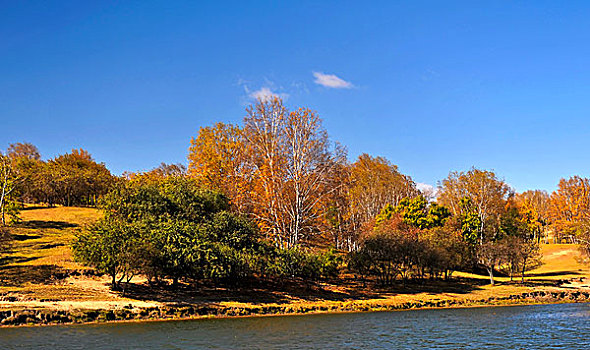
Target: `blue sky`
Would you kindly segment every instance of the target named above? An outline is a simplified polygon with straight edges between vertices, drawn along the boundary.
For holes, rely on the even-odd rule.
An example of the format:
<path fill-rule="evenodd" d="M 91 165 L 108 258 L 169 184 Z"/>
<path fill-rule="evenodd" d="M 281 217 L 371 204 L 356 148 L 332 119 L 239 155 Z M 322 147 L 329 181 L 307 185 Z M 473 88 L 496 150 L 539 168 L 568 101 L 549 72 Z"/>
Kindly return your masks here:
<path fill-rule="evenodd" d="M 590 3 L 547 1 L 385 1 L 381 2 L 313 1 L 210 1 L 64 2 L 0 1 L 0 149 L 12 142 L 27 141 L 37 145 L 46 159 L 78 147 L 88 149 L 98 161 L 105 162 L 113 172 L 147 170 L 163 162 L 185 162 L 191 137 L 196 135 L 198 128 L 218 121 L 240 123 L 255 93 L 269 91 L 284 97 L 289 107 L 306 106 L 318 112 L 332 138 L 347 146 L 351 161 L 363 152 L 386 157 L 417 182 L 435 184 L 453 170 L 466 170 L 472 166 L 494 170 L 518 191 L 537 188 L 552 191 L 561 177 L 589 174 L 590 141 Z"/>

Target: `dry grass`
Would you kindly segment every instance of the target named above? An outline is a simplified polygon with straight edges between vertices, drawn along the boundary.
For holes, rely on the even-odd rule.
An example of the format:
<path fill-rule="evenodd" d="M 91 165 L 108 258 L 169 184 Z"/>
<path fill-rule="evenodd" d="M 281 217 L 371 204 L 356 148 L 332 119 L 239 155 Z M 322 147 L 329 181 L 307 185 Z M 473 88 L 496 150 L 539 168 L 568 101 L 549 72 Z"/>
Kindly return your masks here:
<path fill-rule="evenodd" d="M 58 207 L 54 208 L 36 208 L 24 210 L 21 216 L 23 221 L 10 229 L 14 239 L 11 252 L 3 258 L 3 262 L 12 266 L 23 265 L 27 266 L 48 265 L 66 268 L 76 268 L 81 267 L 72 261 L 69 246 L 75 231 L 99 218 L 101 212 L 92 208 L 75 208 Z"/>
<path fill-rule="evenodd" d="M 83 268 L 72 260 L 70 245 L 74 233 L 85 225 L 92 222 L 100 217 L 100 212 L 92 208 L 74 208 L 56 207 L 54 208 L 28 208 L 23 211 L 21 216 L 23 221 L 10 228 L 10 232 L 13 237 L 11 250 L 0 259 L 0 291 L 20 291 L 26 294 L 36 289 L 37 285 L 53 285 L 64 271 Z"/>

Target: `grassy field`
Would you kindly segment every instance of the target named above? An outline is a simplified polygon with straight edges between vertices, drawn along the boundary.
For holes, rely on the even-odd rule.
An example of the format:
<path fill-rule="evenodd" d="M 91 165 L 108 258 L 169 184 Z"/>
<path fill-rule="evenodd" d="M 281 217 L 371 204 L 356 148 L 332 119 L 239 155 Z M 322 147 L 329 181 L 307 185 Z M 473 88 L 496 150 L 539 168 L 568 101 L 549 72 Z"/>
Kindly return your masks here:
<path fill-rule="evenodd" d="M 21 213 L 23 222 L 10 229 L 14 239 L 12 249 L 0 259 L 0 310 L 19 307 L 66 309 L 70 308 L 101 309 L 127 306 L 142 307 L 182 303 L 228 307 L 259 307 L 263 305 L 287 305 L 299 308 L 335 303 L 361 302 L 369 306 L 373 305 L 396 304 L 429 300 L 472 300 L 506 296 L 543 289 L 548 291 L 587 288 L 585 279 L 590 275 L 590 269 L 579 261 L 579 255 L 576 246 L 567 244 L 543 245 L 544 264 L 536 269 L 527 273 L 526 282 L 522 285 L 517 277 L 512 283 L 508 277 L 497 277 L 498 283 L 494 286 L 489 285 L 488 276 L 456 272 L 452 281 L 425 281 L 384 289 L 373 286 L 365 286 L 352 276 L 346 276 L 337 283 L 319 283 L 315 284 L 280 281 L 241 289 L 232 289 L 183 286 L 175 290 L 169 287 L 148 288 L 141 279 L 135 279 L 125 299 L 109 289 L 108 278 L 84 273 L 91 270 L 73 262 L 69 245 L 75 232 L 100 217 L 100 212 L 91 208 L 57 208 L 29 208 Z"/>

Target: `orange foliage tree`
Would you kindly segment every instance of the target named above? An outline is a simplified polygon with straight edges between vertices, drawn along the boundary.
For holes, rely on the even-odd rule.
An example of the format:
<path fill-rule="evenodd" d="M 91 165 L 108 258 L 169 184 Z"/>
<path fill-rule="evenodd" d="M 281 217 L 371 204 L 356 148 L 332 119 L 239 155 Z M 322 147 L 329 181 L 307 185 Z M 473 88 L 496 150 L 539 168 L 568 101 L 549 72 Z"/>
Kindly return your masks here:
<path fill-rule="evenodd" d="M 558 234 L 568 234 L 566 235 L 576 234 L 577 229 L 582 226 L 579 224 L 587 223 L 590 219 L 590 179 L 574 176 L 568 179 L 561 179 L 558 185 L 558 189 L 551 194 L 549 206 L 549 215 L 553 225 Z"/>
<path fill-rule="evenodd" d="M 363 154 L 358 157 L 357 161 L 350 166 L 350 186 L 348 192 L 350 207 L 350 215 L 355 230 L 359 230 L 363 224 L 367 223 L 377 216 L 383 207 L 388 204 L 396 207 L 402 199 L 414 197 L 420 194 L 415 184 L 410 177 L 399 172 L 398 167 L 392 164 L 386 159 L 382 157 L 373 157 L 367 154 Z"/>
<path fill-rule="evenodd" d="M 253 173 L 248 165 L 247 158 L 248 154 L 242 128 L 231 124 L 218 123 L 211 127 L 201 127 L 196 138 L 192 138 L 188 156 L 189 162 L 188 175 L 193 178 L 202 186 L 225 193 L 231 200 L 233 208 L 240 213 L 247 213 L 250 206 L 249 200 L 251 189 Z"/>

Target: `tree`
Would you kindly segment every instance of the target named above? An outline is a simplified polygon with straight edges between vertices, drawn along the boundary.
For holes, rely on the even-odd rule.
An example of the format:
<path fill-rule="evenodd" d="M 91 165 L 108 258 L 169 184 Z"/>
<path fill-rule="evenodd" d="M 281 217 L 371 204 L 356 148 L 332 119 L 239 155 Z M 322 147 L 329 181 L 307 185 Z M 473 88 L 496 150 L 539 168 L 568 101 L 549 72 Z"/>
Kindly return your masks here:
<path fill-rule="evenodd" d="M 582 256 L 587 264 L 590 257 L 590 222 L 586 221 L 579 224 L 577 229 L 578 237 L 580 244 L 579 248 L 582 254 Z"/>
<path fill-rule="evenodd" d="M 558 185 L 558 189 L 550 195 L 549 213 L 552 223 L 556 231 L 561 234 L 576 236 L 579 228 L 580 224 L 590 221 L 590 179 L 584 178 L 578 176 L 574 176 L 568 179 L 561 179 Z"/>
<path fill-rule="evenodd" d="M 392 284 L 398 276 L 404 283 L 416 275 L 421 275 L 426 262 L 426 257 L 429 253 L 425 240 L 420 239 L 421 232 L 418 228 L 405 224 L 399 214 L 394 214 L 390 219 L 382 221 L 365 234 L 358 250 L 350 253 L 351 268 L 357 272 L 376 276 L 379 282 L 386 285 Z"/>
<path fill-rule="evenodd" d="M 438 271 L 444 273 L 445 280 L 449 278 L 453 272 L 465 267 L 469 265 L 470 260 L 468 243 L 464 240 L 460 231 L 451 223 L 447 222 L 444 226 L 436 226 L 425 231 L 423 238 L 427 245 L 430 252 L 428 255 L 435 257 L 430 261 L 431 275 Z"/>
<path fill-rule="evenodd" d="M 506 209 L 507 200 L 510 193 L 510 188 L 504 181 L 499 179 L 494 172 L 473 168 L 466 172 L 451 172 L 447 178 L 443 180 L 439 186 L 438 201 L 450 209 L 460 222 L 462 234 L 465 240 L 471 244 L 471 251 L 477 262 L 485 267 L 490 276 L 490 281 L 493 285 L 493 269 L 505 259 L 502 249 L 505 249 L 500 242 L 501 234 L 501 219 Z"/>
<path fill-rule="evenodd" d="M 301 108 L 296 111 L 290 112 L 286 121 L 285 130 L 286 149 L 288 153 L 285 174 L 288 186 L 287 192 L 282 198 L 285 203 L 280 203 L 284 208 L 287 214 L 288 246 L 293 246 L 298 244 L 300 240 L 314 234 L 323 215 L 321 203 L 332 192 L 342 184 L 332 181 L 334 174 L 345 160 L 345 151 L 337 146 L 333 151 L 327 133 L 321 124 L 321 120 L 317 114 L 308 109 Z"/>
<path fill-rule="evenodd" d="M 111 284 L 113 289 L 119 289 L 121 281 L 126 280 L 128 283 L 134 275 L 138 272 L 139 263 L 138 258 L 141 254 L 140 246 L 143 240 L 141 234 L 141 228 L 137 226 L 118 219 L 108 218 L 104 218 L 93 224 L 87 229 L 77 235 L 72 245 L 75 258 L 78 260 L 95 268 L 100 272 L 108 274 L 111 278 Z"/>
<path fill-rule="evenodd" d="M 267 100 L 260 100 L 254 105 L 247 108 L 247 115 L 244 119 L 244 135 L 249 152 L 247 161 L 255 173 L 251 199 L 253 205 L 251 214 L 255 217 L 264 234 L 270 239 L 275 240 L 279 245 L 283 244 L 287 231 L 287 214 L 283 209 L 283 195 L 287 192 L 284 173 L 286 166 L 288 153 L 285 140 L 285 127 L 288 115 L 288 111 L 279 98 L 274 98 Z"/>
<path fill-rule="evenodd" d="M 348 189 L 348 193 L 350 206 L 350 216 L 352 223 L 353 230 L 359 231 L 367 223 L 374 219 L 386 205 L 397 206 L 402 199 L 416 197 L 419 192 L 410 177 L 402 174 L 398 171 L 398 168 L 383 157 L 373 157 L 367 154 L 362 154 L 350 167 L 350 184 Z"/>
<path fill-rule="evenodd" d="M 440 186 L 438 200 L 441 204 L 447 207 L 452 211 L 453 215 L 463 216 L 475 213 L 479 219 L 478 238 L 480 244 L 485 242 L 488 238 L 485 235 L 492 235 L 489 238 L 494 238 L 498 232 L 499 220 L 501 215 L 504 210 L 507 197 L 509 191 L 509 187 L 504 181 L 499 179 L 494 172 L 473 168 L 466 172 L 451 172 L 447 178 L 443 180 Z"/>
<path fill-rule="evenodd" d="M 399 203 L 395 209 L 396 212 L 400 213 L 405 223 L 419 228 L 424 229 L 443 226 L 447 218 L 451 215 L 449 210 L 447 208 L 436 203 L 428 203 L 422 195 L 420 195 L 413 198 L 405 198 Z"/>
<path fill-rule="evenodd" d="M 324 225 L 326 232 L 330 234 L 331 242 L 336 249 L 344 249 L 350 251 L 355 250 L 358 246 L 358 237 L 359 231 L 354 229 L 353 224 L 351 219 L 350 204 L 348 193 L 350 186 L 349 164 L 340 164 L 334 170 L 331 181 L 335 184 L 334 190 L 325 197 L 321 202 L 322 210 L 325 214 L 323 227 Z"/>
<path fill-rule="evenodd" d="M 18 215 L 18 204 L 15 197 L 15 191 L 18 187 L 19 182 L 22 180 L 22 177 L 17 171 L 14 158 L 4 155 L 0 151 L 0 210 L 1 222 L 4 227 L 6 224 L 6 215 L 7 213 L 13 216 Z"/>
<path fill-rule="evenodd" d="M 253 172 L 248 165 L 246 157 L 249 154 L 242 129 L 230 124 L 218 123 L 211 127 L 201 127 L 196 138 L 192 138 L 188 156 L 189 162 L 188 174 L 202 186 L 213 190 L 220 191 L 231 199 L 233 208 L 241 213 L 250 211 L 250 193 L 252 189 L 252 181 Z"/>
<path fill-rule="evenodd" d="M 14 196 L 22 202 L 36 203 L 44 201 L 45 197 L 45 187 L 44 183 L 46 179 L 45 173 L 46 171 L 46 164 L 40 158 L 40 156 L 35 146 L 29 144 L 25 150 L 13 146 L 9 147 L 10 151 L 8 155 L 14 165 L 15 171 L 20 178 L 14 191 Z"/>
<path fill-rule="evenodd" d="M 247 213 L 256 220 L 264 235 L 280 246 L 292 247 L 320 232 L 319 228 L 325 220 L 329 206 L 324 204 L 341 185 L 334 181 L 335 175 L 345 160 L 344 150 L 337 146 L 332 145 L 318 115 L 310 110 L 301 108 L 290 112 L 278 97 L 259 101 L 248 108 L 243 128 L 219 123 L 212 127 L 199 129 L 199 136 L 191 140 L 189 175 L 205 187 L 222 191 L 232 198 L 233 208 L 241 213 Z"/>
<path fill-rule="evenodd" d="M 514 198 L 514 202 L 517 207 L 521 217 L 521 219 L 533 235 L 533 239 L 540 243 L 541 237 L 544 233 L 546 226 L 549 224 L 550 218 L 549 214 L 550 198 L 546 191 L 535 190 L 525 191 L 525 192 L 516 194 Z"/>
<path fill-rule="evenodd" d="M 180 176 L 158 177 L 149 171 L 149 175 L 136 174 L 130 179 L 120 183 L 101 199 L 100 206 L 105 212 L 104 219 L 79 234 L 73 246 L 77 259 L 111 275 L 114 288 L 118 288 L 123 279 L 129 281 L 137 273 L 144 273 L 150 281 L 171 278 L 175 286 L 182 278 L 194 280 L 212 279 L 236 284 L 253 273 L 253 263 L 260 247 L 258 241 L 259 237 L 256 228 L 245 219 L 227 211 L 229 204 L 225 195 L 198 187 L 195 180 Z"/>
<path fill-rule="evenodd" d="M 515 194 L 514 199 L 515 204 L 520 208 L 522 212 L 530 212 L 535 215 L 533 215 L 534 219 L 542 225 L 549 223 L 550 195 L 546 191 L 538 190 L 529 190 L 521 193 Z"/>
<path fill-rule="evenodd" d="M 95 204 L 98 197 L 108 192 L 114 182 L 114 178 L 104 164 L 95 162 L 90 153 L 82 149 L 75 149 L 70 153 L 66 153 L 48 161 L 47 165 L 48 177 L 47 175 L 48 187 L 54 189 L 55 192 L 51 194 L 52 198 L 50 204 L 59 203 L 66 206 Z"/>
<path fill-rule="evenodd" d="M 521 276 L 522 278 L 521 282 L 524 283 L 524 279 L 525 273 L 531 266 L 537 266 L 541 264 L 541 260 L 542 256 L 539 243 L 536 239 L 530 240 L 520 238 L 518 244 L 517 244 L 520 267 Z"/>
<path fill-rule="evenodd" d="M 484 243 L 479 246 L 477 250 L 477 254 L 478 262 L 485 267 L 489 275 L 491 285 L 495 284 L 493 271 L 495 267 L 501 264 L 506 261 L 506 246 L 503 241 L 490 241 Z"/>
<path fill-rule="evenodd" d="M 10 144 L 7 150 L 7 155 L 12 158 L 27 158 L 31 160 L 41 160 L 41 156 L 37 147 L 30 143 L 20 143 L 16 143 Z"/>

